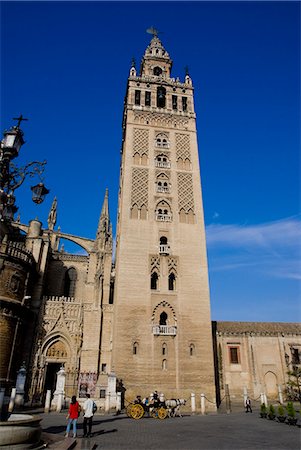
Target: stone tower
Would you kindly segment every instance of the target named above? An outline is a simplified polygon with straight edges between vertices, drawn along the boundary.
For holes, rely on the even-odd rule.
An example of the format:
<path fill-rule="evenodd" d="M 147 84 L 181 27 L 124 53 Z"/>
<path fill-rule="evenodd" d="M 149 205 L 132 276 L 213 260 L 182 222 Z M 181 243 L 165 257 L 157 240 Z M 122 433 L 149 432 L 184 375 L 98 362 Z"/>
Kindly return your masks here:
<path fill-rule="evenodd" d="M 133 62 L 129 74 L 123 114 L 123 135 L 117 234 L 115 295 L 114 299 L 113 368 L 118 378 L 122 378 L 128 399 L 137 394 L 148 395 L 155 389 L 164 393 L 166 397 L 189 397 L 192 391 L 198 395 L 202 392 L 215 400 L 215 392 L 207 260 L 202 199 L 192 81 L 187 71 L 184 82 L 171 77 L 172 60 L 153 29 L 153 37 L 142 58 L 139 75 Z"/>

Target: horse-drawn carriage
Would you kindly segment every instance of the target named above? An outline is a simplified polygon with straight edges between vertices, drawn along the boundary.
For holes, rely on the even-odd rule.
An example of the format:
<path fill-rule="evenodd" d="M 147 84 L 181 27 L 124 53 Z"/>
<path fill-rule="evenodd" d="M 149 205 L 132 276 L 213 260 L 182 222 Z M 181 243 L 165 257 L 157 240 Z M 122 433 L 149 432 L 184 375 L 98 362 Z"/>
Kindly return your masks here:
<path fill-rule="evenodd" d="M 163 420 L 167 417 L 175 417 L 177 416 L 182 417 L 180 410 L 180 406 L 186 404 L 186 399 L 174 399 L 163 401 L 159 401 L 149 404 L 147 404 L 139 399 L 133 402 L 129 403 L 126 409 L 126 413 L 128 417 L 135 419 L 140 419 L 146 416 Z"/>
<path fill-rule="evenodd" d="M 143 417 L 148 414 L 150 417 L 160 419 L 162 420 L 166 418 L 168 414 L 168 411 L 166 407 L 163 403 L 161 403 L 157 406 L 150 405 L 148 406 L 142 403 L 136 403 L 132 402 L 134 403 L 129 403 L 129 404 L 126 409 L 126 413 L 129 417 L 138 420 L 136 419 L 140 419 Z"/>

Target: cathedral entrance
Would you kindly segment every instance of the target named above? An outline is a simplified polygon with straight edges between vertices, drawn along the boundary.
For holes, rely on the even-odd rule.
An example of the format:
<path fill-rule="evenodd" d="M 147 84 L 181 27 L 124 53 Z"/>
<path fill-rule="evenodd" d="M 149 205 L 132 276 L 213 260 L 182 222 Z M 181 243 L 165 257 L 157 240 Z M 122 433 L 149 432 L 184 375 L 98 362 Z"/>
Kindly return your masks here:
<path fill-rule="evenodd" d="M 52 396 L 54 392 L 56 387 L 57 373 L 61 367 L 61 363 L 53 362 L 48 362 L 47 365 L 45 381 L 44 390 L 44 397 L 46 394 L 47 390 L 51 390 L 51 391 Z"/>

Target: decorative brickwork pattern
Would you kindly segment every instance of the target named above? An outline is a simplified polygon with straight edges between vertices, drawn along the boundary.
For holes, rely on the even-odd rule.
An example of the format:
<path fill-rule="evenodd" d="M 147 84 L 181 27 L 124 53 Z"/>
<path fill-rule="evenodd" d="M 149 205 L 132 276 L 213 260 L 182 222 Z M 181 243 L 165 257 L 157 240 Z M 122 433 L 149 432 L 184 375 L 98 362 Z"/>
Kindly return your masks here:
<path fill-rule="evenodd" d="M 173 257 L 169 257 L 168 260 L 168 273 L 174 272 L 173 273 L 177 274 L 178 268 L 178 258 Z"/>
<path fill-rule="evenodd" d="M 150 256 L 150 273 L 154 272 L 152 271 L 158 271 L 156 272 L 160 273 L 160 257 L 156 255 L 152 256 Z"/>
<path fill-rule="evenodd" d="M 139 112 L 135 112 L 134 116 L 134 120 L 136 123 L 154 126 L 172 128 L 176 127 L 181 129 L 185 129 L 188 125 L 188 119 L 181 117 L 176 117 L 170 114 L 157 114 L 155 113 L 147 114 Z"/>
<path fill-rule="evenodd" d="M 176 155 L 177 161 L 180 157 L 183 161 L 187 159 L 191 162 L 190 146 L 190 142 L 189 135 L 185 134 L 176 133 L 175 137 L 176 139 Z"/>
<path fill-rule="evenodd" d="M 147 209 L 148 205 L 148 169 L 136 168 L 132 168 L 132 183 L 131 202 L 131 206 L 137 205 L 138 209 L 140 209 L 144 205 Z"/>
<path fill-rule="evenodd" d="M 190 209 L 193 213 L 194 211 L 194 206 L 193 189 L 192 174 L 188 173 L 179 172 L 177 173 L 178 183 L 178 205 L 179 211 L 184 209 L 185 213 L 188 213 Z"/>
<path fill-rule="evenodd" d="M 139 153 L 140 156 L 144 155 L 142 154 L 148 155 L 149 141 L 149 130 L 143 129 L 135 128 L 133 134 L 133 154 Z"/>

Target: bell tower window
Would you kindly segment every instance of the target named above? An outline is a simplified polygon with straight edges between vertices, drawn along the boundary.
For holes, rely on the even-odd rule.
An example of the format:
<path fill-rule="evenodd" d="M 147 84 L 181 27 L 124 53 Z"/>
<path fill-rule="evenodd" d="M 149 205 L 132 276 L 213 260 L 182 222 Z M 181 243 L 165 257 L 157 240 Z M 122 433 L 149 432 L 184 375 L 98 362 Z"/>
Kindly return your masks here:
<path fill-rule="evenodd" d="M 183 111 L 187 111 L 187 97 L 182 97 L 182 109 Z"/>
<path fill-rule="evenodd" d="M 135 90 L 135 105 L 140 105 L 141 97 L 141 91 L 139 90 Z"/>
<path fill-rule="evenodd" d="M 145 93 L 145 106 L 151 106 L 151 92 L 147 91 Z"/>
<path fill-rule="evenodd" d="M 161 86 L 157 88 L 157 107 L 161 108 L 165 108 L 166 102 L 166 89 L 162 86 Z"/>
<path fill-rule="evenodd" d="M 163 325 L 163 326 L 167 325 L 167 321 L 168 317 L 167 313 L 164 311 L 160 314 L 159 325 Z"/>
<path fill-rule="evenodd" d="M 173 110 L 177 110 L 178 109 L 177 104 L 177 97 L 176 95 L 172 95 L 172 108 Z"/>
<path fill-rule="evenodd" d="M 160 76 L 162 73 L 162 69 L 160 67 L 156 66 L 153 70 L 153 74 L 156 76 Z"/>

